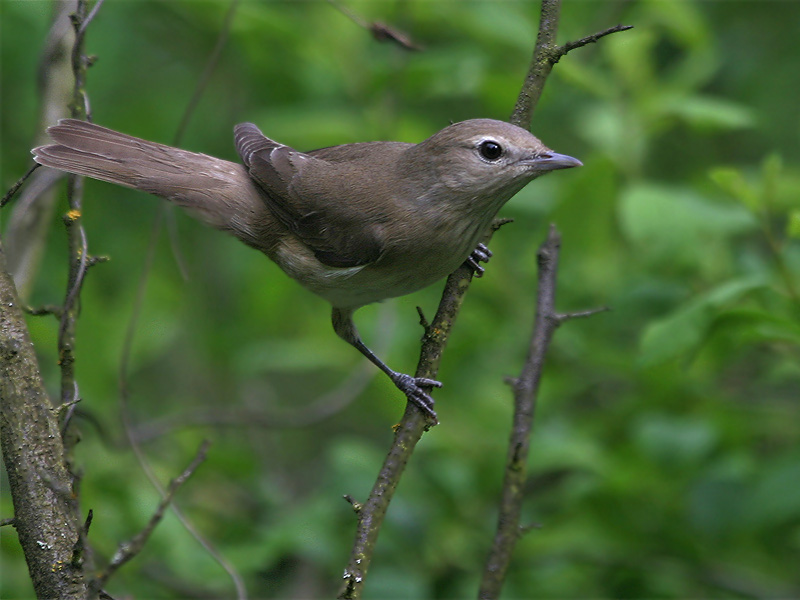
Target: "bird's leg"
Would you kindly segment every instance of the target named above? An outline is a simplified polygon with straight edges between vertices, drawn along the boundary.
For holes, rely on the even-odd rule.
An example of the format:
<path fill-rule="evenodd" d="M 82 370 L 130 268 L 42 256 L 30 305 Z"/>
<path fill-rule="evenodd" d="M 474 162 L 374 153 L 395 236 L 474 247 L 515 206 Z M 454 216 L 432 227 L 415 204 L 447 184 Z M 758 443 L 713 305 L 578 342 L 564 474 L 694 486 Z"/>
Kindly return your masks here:
<path fill-rule="evenodd" d="M 434 424 L 438 423 L 437 415 L 433 409 L 434 402 L 431 396 L 421 387 L 442 387 L 441 382 L 432 379 L 415 377 L 392 370 L 371 351 L 362 341 L 354 324 L 352 317 L 354 311 L 350 309 L 341 309 L 334 307 L 332 314 L 332 324 L 337 335 L 354 347 L 381 370 L 388 375 L 396 387 L 406 395 L 407 399 L 421 410 Z"/>
<path fill-rule="evenodd" d="M 473 271 L 475 277 L 482 277 L 486 269 L 478 263 L 483 262 L 488 262 L 492 255 L 492 253 L 485 244 L 479 243 L 475 250 L 470 255 L 465 262 Z"/>

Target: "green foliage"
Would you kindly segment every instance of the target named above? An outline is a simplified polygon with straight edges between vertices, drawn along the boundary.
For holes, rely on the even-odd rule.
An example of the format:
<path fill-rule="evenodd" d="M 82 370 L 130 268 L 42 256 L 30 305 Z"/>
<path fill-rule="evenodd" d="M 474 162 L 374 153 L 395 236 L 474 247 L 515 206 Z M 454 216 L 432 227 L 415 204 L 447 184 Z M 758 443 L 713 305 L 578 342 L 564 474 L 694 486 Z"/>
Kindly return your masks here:
<path fill-rule="evenodd" d="M 542 525 L 520 539 L 504 597 L 797 597 L 800 554 L 800 181 L 796 103 L 800 80 L 796 34 L 800 3 L 642 2 L 564 2 L 560 40 L 572 40 L 621 21 L 636 27 L 569 54 L 555 67 L 532 128 L 553 149 L 579 157 L 587 166 L 532 183 L 503 209 L 516 222 L 497 233 L 487 274 L 473 285 L 445 355 L 437 399 L 441 425 L 425 436 L 391 505 L 365 592 L 371 598 L 460 598 L 474 596 L 493 529 L 512 406 L 503 378 L 518 373 L 527 347 L 535 292 L 535 252 L 551 221 L 563 232 L 558 302 L 562 311 L 608 305 L 612 311 L 561 327 L 547 361 L 531 453 L 526 522 Z M 147 456 L 162 483 L 182 471 L 203 437 L 214 441 L 209 458 L 178 496 L 183 512 L 242 574 L 252 598 L 313 598 L 334 596 L 354 530 L 352 509 L 340 496 L 366 497 L 403 406 L 391 384 L 376 376 L 350 405 L 323 419 L 317 402 L 361 367 L 361 359 L 333 336 L 326 304 L 296 286 L 262 256 L 172 210 L 174 245 L 159 237 L 128 369 L 132 413 Z M 242 2 L 224 51 L 180 145 L 233 160 L 233 123 L 253 120 L 270 136 L 303 149 L 367 139 L 420 140 L 455 119 L 508 116 L 529 61 L 537 19 L 536 3 L 348 2 L 357 14 L 404 29 L 424 50 L 413 54 L 376 41 L 325 2 Z M 146 523 L 158 499 L 124 442 L 119 425 L 116 376 L 158 201 L 104 184 L 87 182 L 85 215 L 90 251 L 113 259 L 92 269 L 82 296 L 77 365 L 82 394 L 78 463 L 84 468 L 83 507 L 95 510 L 91 537 L 101 564 Z M 87 83 L 96 123 L 170 144 L 219 32 L 228 3 L 142 1 L 105 3 L 90 28 L 87 51 L 98 56 Z M 47 32 L 48 3 L 0 1 L 2 189 L 26 170 L 37 125 L 36 62 Z M 113 597 L 170 598 L 233 595 L 229 579 L 171 515 L 140 554 L 108 586 Z M 366 340 L 397 369 L 412 370 L 420 337 L 415 306 L 434 312 L 438 288 L 360 311 L 356 319 Z M 63 229 L 56 218 L 32 305 L 59 302 L 65 281 Z M 13 530 L 2 528 L 2 597 L 28 597 L 31 589 Z M 50 387 L 57 390 L 56 323 L 40 316 L 29 321 Z M 2 517 L 11 515 L 10 498 L 2 495 Z"/>

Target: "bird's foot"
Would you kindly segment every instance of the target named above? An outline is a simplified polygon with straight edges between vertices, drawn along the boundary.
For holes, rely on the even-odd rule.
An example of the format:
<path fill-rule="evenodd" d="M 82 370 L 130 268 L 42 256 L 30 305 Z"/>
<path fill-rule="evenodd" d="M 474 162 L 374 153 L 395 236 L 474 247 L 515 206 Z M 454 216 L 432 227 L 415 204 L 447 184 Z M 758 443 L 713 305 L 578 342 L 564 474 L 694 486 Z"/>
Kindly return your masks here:
<path fill-rule="evenodd" d="M 420 386 L 435 387 L 442 387 L 442 383 L 434 379 L 413 377 L 409 375 L 396 372 L 390 376 L 396 387 L 405 394 L 409 402 L 415 405 L 434 425 L 438 423 L 437 415 L 433 409 L 434 403 L 433 398 Z"/>
<path fill-rule="evenodd" d="M 470 255 L 465 262 L 473 271 L 475 277 L 482 277 L 486 269 L 479 262 L 488 262 L 492 255 L 492 253 L 485 244 L 479 243 L 475 250 Z"/>

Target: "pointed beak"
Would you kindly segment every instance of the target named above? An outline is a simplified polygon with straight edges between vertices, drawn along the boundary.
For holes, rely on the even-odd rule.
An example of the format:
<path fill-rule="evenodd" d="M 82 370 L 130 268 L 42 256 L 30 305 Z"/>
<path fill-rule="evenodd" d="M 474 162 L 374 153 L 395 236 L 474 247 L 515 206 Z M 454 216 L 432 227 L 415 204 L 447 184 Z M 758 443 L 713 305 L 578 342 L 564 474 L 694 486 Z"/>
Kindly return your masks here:
<path fill-rule="evenodd" d="M 544 172 L 561 169 L 583 166 L 581 161 L 573 157 L 549 151 L 520 162 L 535 170 Z"/>

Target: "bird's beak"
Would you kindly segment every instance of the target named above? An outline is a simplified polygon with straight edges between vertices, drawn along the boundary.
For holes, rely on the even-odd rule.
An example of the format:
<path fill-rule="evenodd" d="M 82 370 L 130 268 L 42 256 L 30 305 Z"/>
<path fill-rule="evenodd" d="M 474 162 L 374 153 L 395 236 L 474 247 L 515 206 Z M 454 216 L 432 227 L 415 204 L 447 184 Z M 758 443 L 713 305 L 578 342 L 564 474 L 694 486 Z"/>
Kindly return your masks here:
<path fill-rule="evenodd" d="M 549 151 L 530 158 L 522 160 L 521 163 L 531 168 L 536 171 L 540 171 L 544 172 L 561 169 L 583 166 L 582 162 L 574 157 Z"/>

